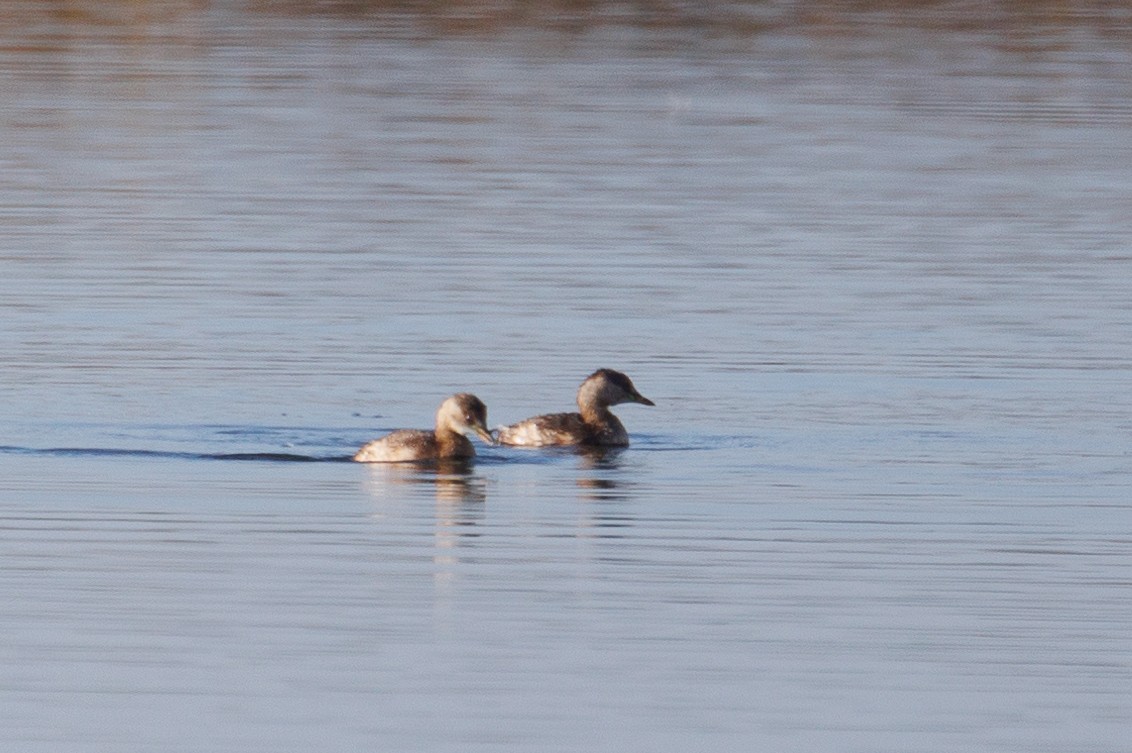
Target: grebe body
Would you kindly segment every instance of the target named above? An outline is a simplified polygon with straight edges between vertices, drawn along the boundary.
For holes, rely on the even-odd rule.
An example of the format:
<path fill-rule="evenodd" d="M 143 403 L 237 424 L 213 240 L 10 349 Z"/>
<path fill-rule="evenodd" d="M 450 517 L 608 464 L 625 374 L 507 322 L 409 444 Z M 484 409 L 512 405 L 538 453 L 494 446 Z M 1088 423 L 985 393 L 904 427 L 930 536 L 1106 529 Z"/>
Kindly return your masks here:
<path fill-rule="evenodd" d="M 621 421 L 609 410 L 610 406 L 630 402 L 653 406 L 653 402 L 639 393 L 629 378 L 623 373 L 609 369 L 599 369 L 584 380 L 578 390 L 577 401 L 579 412 L 547 414 L 536 416 L 498 430 L 497 440 L 500 444 L 531 447 L 583 445 L 594 446 L 628 446 L 630 437 Z"/>
<path fill-rule="evenodd" d="M 494 441 L 486 425 L 486 407 L 480 399 L 470 393 L 458 393 L 445 400 L 437 411 L 434 431 L 416 430 L 399 430 L 363 445 L 352 458 L 358 462 L 408 462 L 453 459 L 468 459 L 475 456 L 475 449 L 466 435 L 472 432 L 490 444 Z"/>

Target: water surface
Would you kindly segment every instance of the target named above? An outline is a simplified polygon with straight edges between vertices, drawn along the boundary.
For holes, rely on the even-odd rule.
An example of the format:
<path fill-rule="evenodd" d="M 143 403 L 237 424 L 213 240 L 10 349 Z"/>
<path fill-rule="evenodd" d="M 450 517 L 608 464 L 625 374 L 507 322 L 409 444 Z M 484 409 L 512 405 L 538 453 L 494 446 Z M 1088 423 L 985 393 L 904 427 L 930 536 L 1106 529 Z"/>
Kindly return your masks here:
<path fill-rule="evenodd" d="M 16 2 L 0 13 L 0 381 L 6 418 L 0 440 L 1 727 L 19 750 L 443 750 L 1122 751 L 1132 710 L 1130 414 L 1132 123 L 1128 13 L 1100 4 L 1000 10 L 728 4 L 708 13 L 555 5 L 552 12 L 476 6 L 430 14 L 409 5 L 277 6 Z M 486 401 L 493 425 L 570 407 L 579 381 L 598 366 L 624 369 L 657 407 L 622 406 L 634 446 L 602 456 L 483 447 L 470 468 L 380 468 L 343 462 L 360 443 L 394 427 L 428 426 L 443 396 L 470 389 Z"/>

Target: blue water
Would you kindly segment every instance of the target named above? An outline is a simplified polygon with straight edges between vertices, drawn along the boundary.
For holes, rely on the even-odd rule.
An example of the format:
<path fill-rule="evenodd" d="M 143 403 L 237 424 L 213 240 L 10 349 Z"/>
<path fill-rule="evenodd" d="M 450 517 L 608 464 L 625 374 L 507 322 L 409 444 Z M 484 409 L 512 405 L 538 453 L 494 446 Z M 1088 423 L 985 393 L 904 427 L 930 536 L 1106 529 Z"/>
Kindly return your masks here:
<path fill-rule="evenodd" d="M 1132 708 L 1132 459 L 1132 303 L 1130 16 L 1104 4 L 1024 10 L 721 4 L 711 12 L 561 5 L 519 13 L 475 4 L 459 9 L 212 5 L 15 2 L 0 19 L 0 389 L 5 418 L 0 435 L 0 742 L 19 751 L 215 750 L 584 751 L 1124 751 Z M 624 370 L 656 405 L 617 407 L 633 441 L 627 450 L 596 454 L 483 446 L 467 467 L 369 467 L 345 461 L 360 444 L 394 428 L 427 427 L 445 395 L 472 390 L 488 404 L 490 426 L 571 407 L 579 381 L 599 366 Z"/>

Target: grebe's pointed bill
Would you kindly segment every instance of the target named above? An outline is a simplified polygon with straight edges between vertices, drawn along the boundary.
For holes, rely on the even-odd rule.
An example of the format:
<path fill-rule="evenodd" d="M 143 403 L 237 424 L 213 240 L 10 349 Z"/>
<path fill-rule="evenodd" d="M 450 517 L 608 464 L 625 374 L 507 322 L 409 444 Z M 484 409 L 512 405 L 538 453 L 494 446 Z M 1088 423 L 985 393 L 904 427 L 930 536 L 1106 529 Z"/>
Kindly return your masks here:
<path fill-rule="evenodd" d="M 488 445 L 496 445 L 496 440 L 493 434 L 484 425 L 473 425 L 469 427 L 478 437 L 484 440 Z"/>
<path fill-rule="evenodd" d="M 654 406 L 655 408 L 655 403 L 642 395 L 638 392 L 634 392 L 633 396 L 635 401 L 635 402 L 648 406 Z"/>

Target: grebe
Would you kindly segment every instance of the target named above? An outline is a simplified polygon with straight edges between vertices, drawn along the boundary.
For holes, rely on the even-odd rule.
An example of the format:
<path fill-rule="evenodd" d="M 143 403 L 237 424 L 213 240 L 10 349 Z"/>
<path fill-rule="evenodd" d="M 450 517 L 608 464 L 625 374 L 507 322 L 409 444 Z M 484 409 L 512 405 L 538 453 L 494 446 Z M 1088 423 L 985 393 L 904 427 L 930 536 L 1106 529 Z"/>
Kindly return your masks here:
<path fill-rule="evenodd" d="M 452 459 L 466 459 L 474 457 L 476 451 L 466 435 L 473 432 L 489 443 L 493 443 L 492 436 L 486 426 L 486 406 L 480 399 L 470 393 L 459 393 L 448 398 L 438 407 L 434 431 L 418 430 L 399 430 L 363 445 L 353 457 L 354 462 L 401 462 Z"/>
<path fill-rule="evenodd" d="M 558 445 L 626 446 L 630 443 L 628 434 L 619 419 L 609 411 L 609 406 L 630 402 L 653 406 L 653 402 L 641 395 L 626 374 L 610 369 L 599 369 L 584 380 L 578 390 L 577 401 L 580 413 L 561 413 L 536 416 L 498 430 L 497 440 L 500 444 L 532 447 Z"/>

